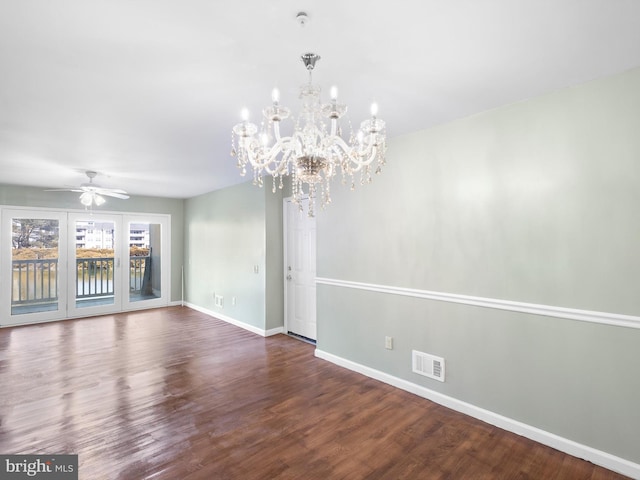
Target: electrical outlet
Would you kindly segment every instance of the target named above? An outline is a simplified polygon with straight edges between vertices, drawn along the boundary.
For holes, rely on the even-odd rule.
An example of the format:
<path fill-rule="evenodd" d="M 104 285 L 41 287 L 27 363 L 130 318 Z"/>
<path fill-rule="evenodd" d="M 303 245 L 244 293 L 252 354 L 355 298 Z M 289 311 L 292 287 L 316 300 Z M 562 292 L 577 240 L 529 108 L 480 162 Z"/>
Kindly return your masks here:
<path fill-rule="evenodd" d="M 231 301 L 231 305 L 234 306 L 236 306 L 236 297 L 234 297 L 236 296 L 232 297 Z"/>
<path fill-rule="evenodd" d="M 223 296 L 221 295 L 215 295 L 214 299 L 214 303 L 216 307 L 223 308 L 224 303 L 223 302 Z"/>
<path fill-rule="evenodd" d="M 387 336 L 385 338 L 385 348 L 389 350 L 392 350 L 393 348 L 393 337 Z"/>

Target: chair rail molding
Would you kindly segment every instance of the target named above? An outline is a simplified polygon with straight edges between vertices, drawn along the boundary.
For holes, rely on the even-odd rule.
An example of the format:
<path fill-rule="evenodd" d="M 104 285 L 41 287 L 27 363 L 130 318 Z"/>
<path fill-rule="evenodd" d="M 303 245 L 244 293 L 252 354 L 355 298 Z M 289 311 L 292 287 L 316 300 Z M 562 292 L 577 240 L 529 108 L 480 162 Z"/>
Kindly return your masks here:
<path fill-rule="evenodd" d="M 373 292 L 418 298 L 483 307 L 544 316 L 575 320 L 614 326 L 640 329 L 640 317 L 636 316 L 561 307 L 473 296 L 400 287 L 359 282 L 321 277 L 316 277 L 316 284 L 364 290 Z"/>

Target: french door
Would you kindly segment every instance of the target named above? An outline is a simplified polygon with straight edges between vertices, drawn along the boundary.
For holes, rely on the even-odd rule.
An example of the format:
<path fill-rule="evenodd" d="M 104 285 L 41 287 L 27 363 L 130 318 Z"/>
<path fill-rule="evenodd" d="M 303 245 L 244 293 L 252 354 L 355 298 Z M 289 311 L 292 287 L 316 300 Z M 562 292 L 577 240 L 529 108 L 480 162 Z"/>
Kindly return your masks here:
<path fill-rule="evenodd" d="M 68 218 L 68 238 L 74 239 L 68 243 L 68 272 L 67 283 L 70 287 L 68 291 L 67 311 L 69 317 L 87 316 L 117 312 L 121 311 L 123 288 L 122 275 L 123 259 L 122 238 L 123 237 L 121 215 L 100 214 L 89 211 L 84 213 L 69 213 Z"/>
<path fill-rule="evenodd" d="M 40 210 L 2 209 L 0 267 L 1 274 L 0 281 L 0 325 L 4 326 L 61 319 L 66 317 L 66 291 L 67 241 L 66 214 L 58 212 Z"/>
<path fill-rule="evenodd" d="M 168 305 L 170 272 L 169 241 L 170 217 L 165 215 L 115 214 L 88 211 L 82 212 L 60 212 L 26 209 L 2 209 L 0 267 L 0 326 L 15 325 L 103 314 Z"/>

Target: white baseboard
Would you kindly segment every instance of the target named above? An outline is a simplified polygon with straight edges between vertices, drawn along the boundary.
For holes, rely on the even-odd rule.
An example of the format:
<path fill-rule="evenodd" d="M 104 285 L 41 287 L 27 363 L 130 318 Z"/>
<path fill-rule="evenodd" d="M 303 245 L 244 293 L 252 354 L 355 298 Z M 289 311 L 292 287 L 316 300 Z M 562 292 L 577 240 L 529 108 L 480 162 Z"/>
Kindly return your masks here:
<path fill-rule="evenodd" d="M 183 305 L 226 322 L 244 329 L 261 336 L 266 337 L 282 333 L 284 332 L 283 326 L 267 330 L 258 328 L 254 326 L 219 313 L 187 302 Z"/>
<path fill-rule="evenodd" d="M 263 336 L 267 337 L 279 334 L 283 334 L 284 332 L 284 327 L 275 327 L 277 328 L 270 329 L 265 331 L 265 334 Z"/>
<path fill-rule="evenodd" d="M 635 479 L 640 479 L 640 465 L 624 459 L 559 436 L 454 398 L 372 368 L 354 362 L 316 348 L 315 356 L 340 366 L 388 384 L 427 399 L 456 411 L 466 414 L 490 424 L 525 437 L 573 456 L 581 458 L 608 469 Z"/>

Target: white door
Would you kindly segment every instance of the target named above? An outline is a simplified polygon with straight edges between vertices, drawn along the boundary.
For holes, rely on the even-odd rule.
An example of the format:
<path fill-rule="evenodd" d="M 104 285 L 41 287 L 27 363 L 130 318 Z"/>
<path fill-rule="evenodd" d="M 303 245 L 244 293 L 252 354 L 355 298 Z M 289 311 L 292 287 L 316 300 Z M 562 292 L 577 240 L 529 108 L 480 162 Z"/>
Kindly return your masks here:
<path fill-rule="evenodd" d="M 284 255 L 285 263 L 285 328 L 287 332 L 315 341 L 317 337 L 316 326 L 316 287 L 315 283 L 316 271 L 316 228 L 315 217 L 308 217 L 308 200 L 304 201 L 302 212 L 291 200 L 286 199 L 284 204 L 285 212 L 285 251 Z"/>
<path fill-rule="evenodd" d="M 66 299 L 67 231 L 66 214 L 58 212 L 23 209 L 2 209 L 0 265 L 0 304 L 0 326 L 17 325 L 55 320 L 65 318 L 66 314 Z"/>
<path fill-rule="evenodd" d="M 125 259 L 123 255 L 122 240 L 121 216 L 90 211 L 82 213 L 68 213 L 69 232 L 68 255 L 69 260 L 68 287 L 68 317 L 76 317 L 112 313 L 121 311 L 123 290 L 122 273 L 122 266 Z"/>

